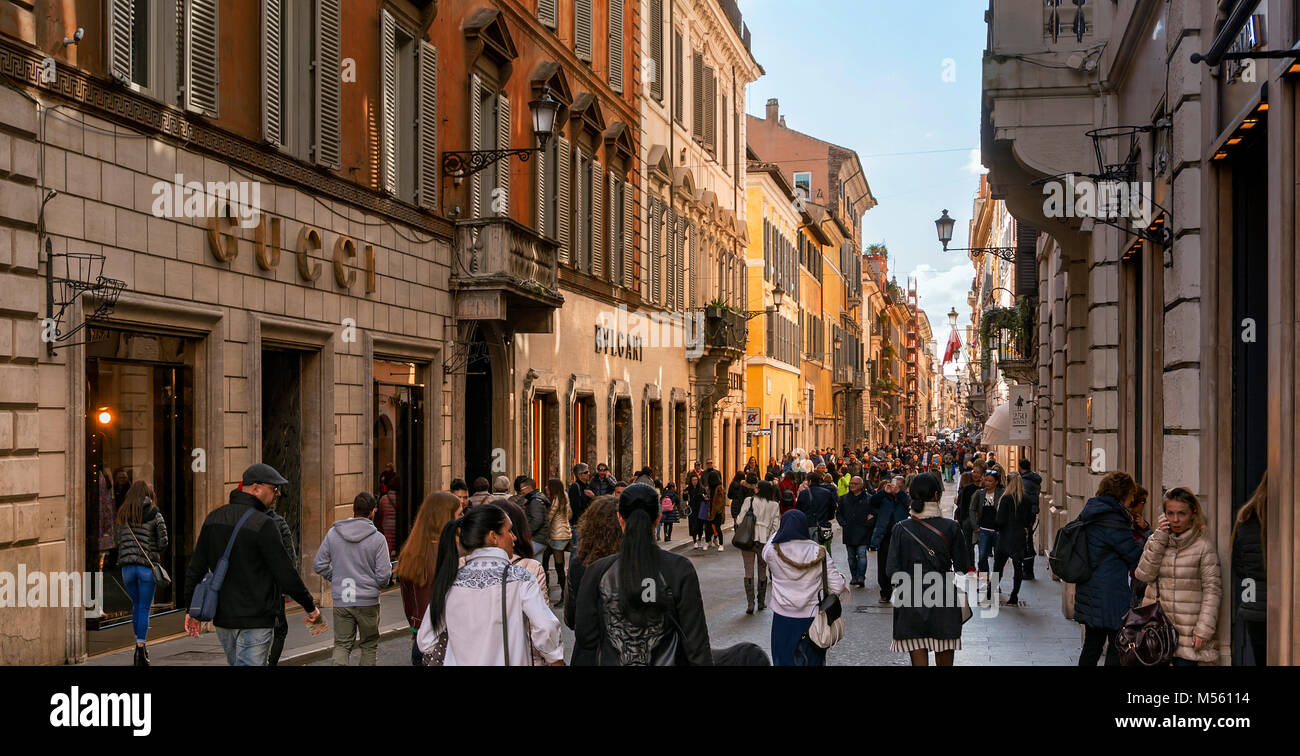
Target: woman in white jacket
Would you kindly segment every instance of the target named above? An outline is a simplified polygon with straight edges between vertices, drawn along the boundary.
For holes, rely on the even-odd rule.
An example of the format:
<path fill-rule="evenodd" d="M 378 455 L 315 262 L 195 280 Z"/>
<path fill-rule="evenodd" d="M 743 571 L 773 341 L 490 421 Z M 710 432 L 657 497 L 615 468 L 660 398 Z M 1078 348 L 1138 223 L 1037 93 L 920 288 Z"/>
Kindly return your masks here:
<path fill-rule="evenodd" d="M 760 611 L 766 607 L 768 576 L 766 564 L 760 557 L 763 548 L 778 529 L 780 516 L 780 498 L 774 485 L 769 481 L 760 481 L 757 485 L 754 495 L 745 499 L 735 520 L 739 523 L 751 510 L 755 516 L 755 543 L 752 549 L 741 551 L 745 574 L 744 583 L 747 602 L 746 614 L 752 614 L 755 610 L 755 562 L 758 569 L 757 598 L 757 607 Z"/>
<path fill-rule="evenodd" d="M 534 574 L 524 567 L 510 562 L 515 540 L 511 520 L 503 509 L 490 503 L 471 508 L 464 516 L 447 524 L 439 540 L 438 565 L 427 611 L 417 635 L 417 642 L 429 663 L 450 666 L 529 666 L 532 662 L 530 650 L 535 649 L 551 666 L 563 666 L 564 654 L 559 621 L 552 612 Z M 457 569 L 459 554 L 456 543 L 466 554 L 464 564 Z"/>
<path fill-rule="evenodd" d="M 815 644 L 806 635 L 817 613 L 822 586 L 822 569 L 825 564 L 830 592 L 840 595 L 841 601 L 846 602 L 850 596 L 846 580 L 836 567 L 827 549 L 809 539 L 809 525 L 806 516 L 800 510 L 791 510 L 781 516 L 779 529 L 763 550 L 763 559 L 767 563 L 772 583 L 772 656 L 773 666 L 824 666 L 826 651 Z"/>

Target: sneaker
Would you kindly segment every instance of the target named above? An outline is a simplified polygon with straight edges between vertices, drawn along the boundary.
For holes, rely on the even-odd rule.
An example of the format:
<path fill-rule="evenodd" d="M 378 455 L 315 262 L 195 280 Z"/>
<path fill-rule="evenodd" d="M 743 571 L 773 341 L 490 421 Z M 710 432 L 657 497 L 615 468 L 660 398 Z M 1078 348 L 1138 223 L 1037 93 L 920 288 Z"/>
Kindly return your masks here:
<path fill-rule="evenodd" d="M 882 593 L 878 600 L 878 604 L 883 605 L 889 605 L 892 603 L 889 597 Z"/>
<path fill-rule="evenodd" d="M 717 549 L 718 552 L 722 552 L 724 550 L 722 544 L 718 544 Z"/>

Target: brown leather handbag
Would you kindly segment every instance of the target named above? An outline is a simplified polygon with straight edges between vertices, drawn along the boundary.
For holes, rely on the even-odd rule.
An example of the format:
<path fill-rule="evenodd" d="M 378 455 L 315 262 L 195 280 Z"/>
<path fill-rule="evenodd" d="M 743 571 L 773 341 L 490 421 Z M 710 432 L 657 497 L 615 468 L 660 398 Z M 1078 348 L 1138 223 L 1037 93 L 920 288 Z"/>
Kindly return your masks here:
<path fill-rule="evenodd" d="M 1167 664 L 1173 657 L 1178 647 L 1178 631 L 1163 611 L 1159 602 L 1149 604 L 1132 608 L 1126 613 L 1116 637 L 1119 647 L 1121 664 L 1125 666 L 1156 666 Z"/>

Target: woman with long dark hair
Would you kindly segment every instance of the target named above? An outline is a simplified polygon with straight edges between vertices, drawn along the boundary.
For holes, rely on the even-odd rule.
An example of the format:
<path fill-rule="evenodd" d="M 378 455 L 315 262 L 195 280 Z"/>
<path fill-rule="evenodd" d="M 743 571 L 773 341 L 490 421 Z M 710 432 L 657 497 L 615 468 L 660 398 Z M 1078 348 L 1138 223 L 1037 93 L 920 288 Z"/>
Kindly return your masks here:
<path fill-rule="evenodd" d="M 438 540 L 442 531 L 455 517 L 461 506 L 459 498 L 447 491 L 437 491 L 426 496 L 420 507 L 410 533 L 402 547 L 397 563 L 395 573 L 399 581 L 404 608 L 413 635 L 412 662 L 417 667 L 424 663 L 414 636 L 418 631 L 429 602 L 437 564 Z"/>
<path fill-rule="evenodd" d="M 751 512 L 755 515 L 754 542 L 753 548 L 741 550 L 744 573 L 744 585 L 747 601 L 746 614 L 754 614 L 756 601 L 758 610 L 766 608 L 768 577 L 766 564 L 761 557 L 762 549 L 779 527 L 780 505 L 775 485 L 768 481 L 757 482 L 755 494 L 745 499 L 736 520 L 738 522 Z M 755 588 L 755 563 L 757 563 L 757 592 Z"/>
<path fill-rule="evenodd" d="M 154 500 L 154 492 L 151 486 L 142 479 L 131 484 L 116 514 L 116 546 L 125 589 L 132 602 L 132 625 L 136 642 L 134 666 L 149 666 L 150 661 L 146 648 L 150 614 L 156 586 L 153 565 L 161 558 L 161 554 L 168 546 L 168 535 L 164 519 Z"/>
<path fill-rule="evenodd" d="M 688 531 L 693 541 L 693 549 L 699 549 L 704 548 L 701 539 L 704 533 L 704 522 L 699 515 L 701 506 L 707 511 L 707 492 L 701 481 L 700 474 L 692 472 L 688 477 L 688 483 L 684 490 L 682 499 L 686 509 L 685 515 L 688 522 Z"/>
<path fill-rule="evenodd" d="M 550 609 L 534 574 L 521 566 L 509 563 L 515 549 L 516 536 L 506 511 L 490 501 L 469 509 L 463 516 L 448 523 L 440 535 L 437 566 L 430 602 L 416 639 L 425 657 L 441 655 L 444 666 L 529 666 L 532 662 L 530 650 L 535 648 L 549 664 L 562 667 L 564 655 L 559 622 Z M 458 568 L 461 550 L 465 553 L 465 564 Z"/>
<path fill-rule="evenodd" d="M 573 665 L 642 666 L 713 665 L 712 657 L 697 573 L 688 558 L 657 548 L 653 538 L 660 507 L 658 494 L 650 485 L 634 484 L 625 489 L 619 499 L 618 518 L 624 534 L 619 553 L 597 560 L 587 568 L 578 591 Z"/>
<path fill-rule="evenodd" d="M 556 606 L 566 605 L 568 590 L 565 575 L 565 553 L 569 551 L 572 538 L 571 512 L 565 485 L 560 478 L 550 478 L 546 484 L 546 493 L 551 507 L 548 515 L 549 529 L 548 546 L 542 556 L 543 573 L 549 574 L 548 567 L 550 559 L 554 556 L 557 582 L 561 589 L 561 597 L 551 605 Z M 549 590 L 547 596 L 549 600 Z"/>

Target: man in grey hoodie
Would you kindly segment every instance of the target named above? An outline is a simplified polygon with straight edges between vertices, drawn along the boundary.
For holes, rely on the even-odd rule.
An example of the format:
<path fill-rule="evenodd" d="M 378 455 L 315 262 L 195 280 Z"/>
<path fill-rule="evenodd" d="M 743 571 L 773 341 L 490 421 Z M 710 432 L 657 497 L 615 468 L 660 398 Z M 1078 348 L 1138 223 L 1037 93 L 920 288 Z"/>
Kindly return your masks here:
<path fill-rule="evenodd" d="M 360 666 L 376 665 L 379 636 L 379 591 L 390 580 L 391 568 L 387 540 L 373 524 L 377 501 L 371 493 L 362 492 L 355 497 L 352 518 L 335 522 L 317 552 L 314 563 L 315 572 L 331 582 L 335 638 L 333 665 L 347 666 L 352 649 L 360 642 Z"/>

